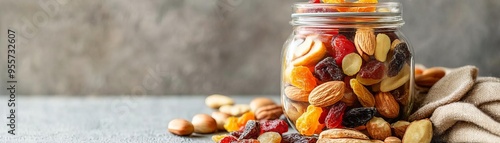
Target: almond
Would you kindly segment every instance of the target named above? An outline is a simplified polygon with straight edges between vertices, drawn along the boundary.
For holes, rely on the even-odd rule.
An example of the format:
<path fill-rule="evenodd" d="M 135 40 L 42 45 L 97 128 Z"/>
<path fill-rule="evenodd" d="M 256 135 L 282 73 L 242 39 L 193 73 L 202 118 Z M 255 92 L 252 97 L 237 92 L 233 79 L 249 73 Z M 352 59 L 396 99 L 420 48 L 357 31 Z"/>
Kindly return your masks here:
<path fill-rule="evenodd" d="M 205 99 L 205 102 L 208 107 L 216 109 L 219 108 L 224 105 L 233 105 L 234 103 L 233 99 L 229 97 L 222 95 L 218 94 L 214 94 L 209 96 Z"/>
<path fill-rule="evenodd" d="M 391 127 L 394 133 L 394 135 L 400 138 L 402 138 L 404 135 L 408 126 L 410 125 L 410 122 L 406 121 L 403 121 L 401 120 L 396 122 L 392 124 L 391 123 Z"/>
<path fill-rule="evenodd" d="M 319 61 L 323 58 L 327 51 L 325 45 L 319 39 L 315 39 L 311 48 L 306 54 L 293 60 L 292 63 L 292 64 L 296 66 L 307 65 L 311 65 L 318 62 Z"/>
<path fill-rule="evenodd" d="M 287 86 L 284 91 L 286 96 L 290 99 L 296 101 L 308 102 L 309 94 L 309 92 L 304 91 L 299 88 L 292 86 Z"/>
<path fill-rule="evenodd" d="M 378 61 L 385 62 L 387 57 L 387 54 L 390 49 L 391 43 L 390 38 L 385 34 L 379 33 L 381 34 L 377 34 L 376 39 L 375 57 Z"/>
<path fill-rule="evenodd" d="M 356 130 L 344 129 L 334 128 L 336 129 L 329 129 L 321 132 L 319 136 L 319 139 L 326 138 L 332 139 L 339 138 L 346 138 L 363 139 L 369 139 L 369 137 L 364 134 L 363 133 Z"/>
<path fill-rule="evenodd" d="M 433 135 L 432 123 L 431 122 L 429 119 L 421 119 L 423 120 L 414 121 L 410 124 L 406 130 L 406 131 L 402 140 L 402 142 L 407 143 L 430 143 Z"/>
<path fill-rule="evenodd" d="M 359 81 L 355 79 L 351 79 L 350 82 L 351 88 L 352 86 L 353 91 L 356 95 L 358 99 L 359 102 L 365 107 L 374 107 L 375 105 L 375 100 L 373 96 L 368 89 L 366 89 L 363 85 L 359 83 Z"/>
<path fill-rule="evenodd" d="M 375 51 L 376 42 L 376 38 L 374 34 L 374 30 L 370 28 L 361 28 L 356 31 L 355 40 L 354 38 L 355 45 L 360 55 L 363 55 L 363 52 L 369 55 L 373 55 Z"/>
<path fill-rule="evenodd" d="M 396 118 L 399 114 L 400 107 L 398 103 L 392 95 L 391 93 L 387 92 L 380 92 L 376 95 L 375 96 L 375 106 L 377 110 L 378 113 L 387 118 Z"/>
<path fill-rule="evenodd" d="M 367 130 L 371 138 L 374 139 L 383 140 L 388 137 L 391 136 L 391 129 L 389 123 L 384 120 L 383 118 L 377 117 L 373 117 L 366 125 Z"/>
<path fill-rule="evenodd" d="M 317 107 L 324 107 L 332 105 L 336 103 L 342 99 L 344 94 L 345 86 L 344 82 L 340 81 L 329 81 L 318 86 L 312 90 L 309 96 L 309 103 Z"/>

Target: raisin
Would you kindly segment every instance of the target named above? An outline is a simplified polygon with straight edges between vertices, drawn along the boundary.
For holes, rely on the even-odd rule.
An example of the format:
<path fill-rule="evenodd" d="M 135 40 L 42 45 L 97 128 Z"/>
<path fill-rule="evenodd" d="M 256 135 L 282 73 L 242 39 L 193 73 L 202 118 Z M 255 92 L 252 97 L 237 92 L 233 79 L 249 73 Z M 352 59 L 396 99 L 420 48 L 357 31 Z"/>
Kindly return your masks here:
<path fill-rule="evenodd" d="M 370 61 L 364 65 L 363 65 L 358 74 L 361 78 L 370 79 L 382 79 L 384 75 L 385 69 L 385 67 L 383 63 L 376 60 L 372 60 Z"/>
<path fill-rule="evenodd" d="M 316 77 L 320 79 L 320 81 L 324 82 L 331 81 L 339 81 L 343 80 L 344 76 L 342 69 L 336 64 L 334 59 L 331 57 L 327 57 L 318 63 L 315 67 L 315 73 Z"/>
<path fill-rule="evenodd" d="M 282 135 L 282 143 L 315 143 L 317 140 L 317 138 L 313 137 L 305 137 L 301 135 L 298 133 L 290 133 L 292 134 L 288 134 Z"/>
<path fill-rule="evenodd" d="M 376 113 L 376 109 L 372 107 L 360 107 L 358 108 L 354 108 L 346 112 L 343 118 L 342 124 L 343 126 L 351 128 L 363 125 L 367 123 L 375 114 Z"/>
<path fill-rule="evenodd" d="M 394 49 L 393 56 L 390 62 L 389 61 L 388 74 L 386 74 L 390 77 L 396 76 L 401 70 L 403 67 L 405 62 L 409 64 L 410 64 L 411 54 L 408 48 L 406 43 L 402 42 L 402 43 L 397 44 Z"/>
<path fill-rule="evenodd" d="M 288 131 L 288 124 L 283 120 L 278 119 L 276 120 L 263 120 L 259 121 L 261 133 L 268 132 L 278 132 L 280 134 L 284 133 Z"/>
<path fill-rule="evenodd" d="M 239 141 L 238 140 L 236 137 L 229 135 L 230 136 L 226 136 L 219 141 L 219 143 L 231 143 Z"/>
<path fill-rule="evenodd" d="M 332 40 L 331 44 L 333 48 L 333 53 L 330 54 L 334 57 L 337 65 L 342 65 L 342 61 L 346 55 L 355 52 L 355 47 L 354 43 L 350 41 L 343 35 L 338 35 Z"/>
<path fill-rule="evenodd" d="M 240 135 L 238 139 L 240 140 L 243 139 L 255 139 L 259 136 L 260 132 L 260 130 L 259 123 L 254 120 L 249 120 L 246 124 L 244 130 L 241 135 Z"/>
<path fill-rule="evenodd" d="M 330 129 L 333 128 L 339 128 L 342 122 L 342 118 L 344 114 L 346 108 L 346 104 L 342 102 L 338 102 L 332 106 L 328 112 L 328 114 L 325 120 L 326 126 L 326 127 Z"/>

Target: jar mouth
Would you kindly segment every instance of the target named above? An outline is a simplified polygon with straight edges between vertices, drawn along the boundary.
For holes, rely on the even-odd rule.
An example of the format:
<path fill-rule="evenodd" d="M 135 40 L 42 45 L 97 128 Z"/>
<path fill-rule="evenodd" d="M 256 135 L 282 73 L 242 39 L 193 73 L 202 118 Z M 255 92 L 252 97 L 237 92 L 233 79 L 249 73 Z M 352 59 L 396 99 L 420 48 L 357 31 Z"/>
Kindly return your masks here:
<path fill-rule="evenodd" d="M 402 8 L 400 2 L 381 2 L 377 3 L 353 3 L 331 4 L 300 3 L 295 3 L 293 6 L 294 13 L 291 15 L 292 21 L 289 23 L 294 26 L 317 26 L 340 27 L 344 27 L 349 28 L 362 26 L 369 27 L 401 27 L 404 23 L 402 16 Z"/>

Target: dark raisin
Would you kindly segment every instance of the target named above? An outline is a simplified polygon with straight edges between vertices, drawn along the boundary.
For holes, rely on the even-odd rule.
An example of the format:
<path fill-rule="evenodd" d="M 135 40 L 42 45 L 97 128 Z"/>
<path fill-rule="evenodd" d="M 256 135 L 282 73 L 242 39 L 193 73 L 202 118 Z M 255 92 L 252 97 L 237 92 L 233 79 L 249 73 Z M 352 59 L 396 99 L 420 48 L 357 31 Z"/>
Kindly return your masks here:
<path fill-rule="evenodd" d="M 313 137 L 307 137 L 303 136 L 298 133 L 293 133 L 289 134 L 286 134 L 282 135 L 282 139 L 281 143 L 315 143 L 317 140 L 317 138 Z"/>
<path fill-rule="evenodd" d="M 315 76 L 319 79 L 324 82 L 336 80 L 336 81 L 340 81 L 343 80 L 344 76 L 342 69 L 337 65 L 333 57 L 327 57 L 318 63 L 315 67 Z"/>
<path fill-rule="evenodd" d="M 355 108 L 351 109 L 345 113 L 343 119 L 342 124 L 343 126 L 351 128 L 363 125 L 367 123 L 375 114 L 376 113 L 376 109 L 372 107 L 358 107 L 360 108 Z"/>
<path fill-rule="evenodd" d="M 408 48 L 406 43 L 402 42 L 402 43 L 397 44 L 394 49 L 394 53 L 392 58 L 390 62 L 389 63 L 388 74 L 386 74 L 390 77 L 396 76 L 400 71 L 403 67 L 405 62 L 409 64 L 410 64 L 411 54 Z"/>
<path fill-rule="evenodd" d="M 259 123 L 254 120 L 248 120 L 246 124 L 244 129 L 242 133 L 239 137 L 238 139 L 240 140 L 243 139 L 255 139 L 259 136 L 260 132 L 260 128 Z"/>

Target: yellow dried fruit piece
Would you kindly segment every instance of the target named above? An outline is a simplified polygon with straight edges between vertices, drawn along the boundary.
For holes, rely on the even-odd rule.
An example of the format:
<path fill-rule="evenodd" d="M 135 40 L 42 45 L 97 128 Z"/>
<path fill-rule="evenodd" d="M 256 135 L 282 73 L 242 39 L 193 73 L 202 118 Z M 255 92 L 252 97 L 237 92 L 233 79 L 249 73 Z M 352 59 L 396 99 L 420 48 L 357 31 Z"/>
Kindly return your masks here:
<path fill-rule="evenodd" d="M 324 4 L 325 3 L 343 3 L 346 1 L 344 0 L 322 0 Z"/>
<path fill-rule="evenodd" d="M 342 69 L 344 73 L 345 74 L 349 76 L 353 76 L 354 75 L 360 70 L 362 63 L 363 60 L 362 59 L 358 54 L 354 53 L 349 53 L 351 54 L 346 55 L 342 61 Z"/>
<path fill-rule="evenodd" d="M 322 112 L 323 112 L 321 107 L 316 107 L 312 105 L 310 105 L 307 107 L 307 111 L 300 116 L 297 120 L 296 123 L 296 128 L 300 134 L 310 136 L 314 134 L 320 124 L 319 122 L 319 118 Z"/>
<path fill-rule="evenodd" d="M 376 43 L 375 53 L 375 57 L 378 61 L 385 62 L 387 57 L 387 54 L 390 49 L 391 44 L 390 39 L 386 34 L 381 33 L 376 35 L 376 41 L 377 45 Z"/>
<path fill-rule="evenodd" d="M 410 68 L 406 63 L 403 68 L 396 76 L 387 78 L 381 81 L 380 86 L 380 91 L 383 92 L 388 92 L 393 90 L 403 85 L 407 82 L 408 82 L 410 75 Z"/>
<path fill-rule="evenodd" d="M 359 81 L 355 79 L 351 79 L 350 82 L 351 88 L 352 86 L 353 91 L 356 95 L 358 99 L 358 101 L 363 105 L 361 106 L 368 107 L 374 107 L 375 105 L 375 99 L 371 92 L 370 91 L 360 83 L 359 82 Z"/>

